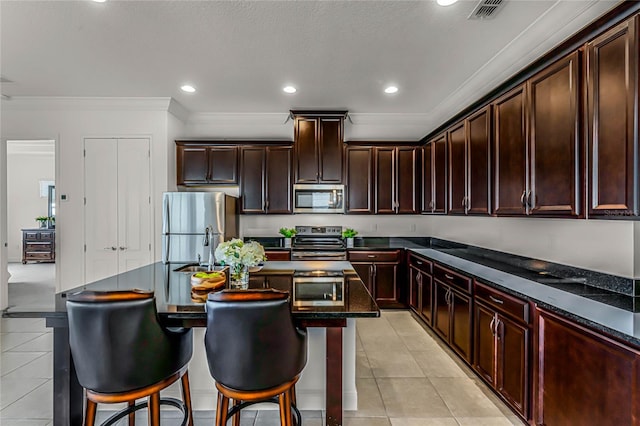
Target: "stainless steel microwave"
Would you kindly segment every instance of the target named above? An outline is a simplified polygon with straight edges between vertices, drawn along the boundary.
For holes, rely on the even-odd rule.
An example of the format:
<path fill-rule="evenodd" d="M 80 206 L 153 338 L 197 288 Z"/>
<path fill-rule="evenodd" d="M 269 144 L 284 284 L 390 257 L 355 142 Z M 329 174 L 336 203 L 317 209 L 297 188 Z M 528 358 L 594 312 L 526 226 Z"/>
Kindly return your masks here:
<path fill-rule="evenodd" d="M 343 185 L 309 184 L 295 184 L 293 188 L 294 196 L 294 204 L 293 209 L 294 213 L 344 213 L 344 193 L 345 189 Z"/>

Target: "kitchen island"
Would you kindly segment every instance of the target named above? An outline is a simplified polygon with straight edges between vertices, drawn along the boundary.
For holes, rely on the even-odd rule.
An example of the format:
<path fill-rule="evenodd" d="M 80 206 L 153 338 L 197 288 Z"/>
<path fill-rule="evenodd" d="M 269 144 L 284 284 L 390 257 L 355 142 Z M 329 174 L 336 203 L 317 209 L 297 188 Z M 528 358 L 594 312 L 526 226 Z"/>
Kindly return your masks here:
<path fill-rule="evenodd" d="M 378 317 L 380 312 L 376 304 L 349 262 L 325 261 L 296 261 L 292 262 L 266 262 L 262 269 L 251 274 L 250 288 L 265 288 L 269 287 L 291 291 L 291 314 L 299 324 L 310 328 L 309 361 L 298 389 L 304 390 L 304 375 L 310 376 L 308 382 L 325 382 L 324 396 L 321 400 L 322 406 L 315 409 L 326 408 L 326 425 L 341 425 L 343 409 L 343 382 L 353 387 L 355 398 L 355 317 Z M 77 380 L 69 348 L 66 303 L 67 295 L 82 290 L 104 291 L 134 289 L 151 290 L 155 292 L 157 310 L 161 323 L 166 326 L 193 327 L 206 327 L 206 316 L 203 303 L 193 299 L 190 282 L 191 273 L 178 271 L 183 265 L 165 264 L 159 262 L 56 294 L 56 311 L 42 314 L 47 318 L 47 327 L 54 327 L 54 425 L 82 425 L 83 392 Z M 326 291 L 320 291 L 315 298 L 308 290 L 314 282 L 313 277 L 328 275 L 339 275 L 344 278 L 343 286 L 328 296 Z M 197 369 L 198 359 L 205 356 L 203 349 L 196 349 L 192 363 Z M 300 395 L 299 404 L 302 409 L 309 409 L 304 400 L 304 395 Z M 209 372 L 192 374 L 192 383 L 196 382 L 195 378 Z M 215 397 L 207 398 L 214 408 Z M 194 341 L 201 345 L 201 340 L 196 334 Z M 197 410 L 198 399 L 195 394 L 194 405 Z M 323 377 L 318 377 L 318 371 L 323 372 Z M 301 288 L 305 291 L 295 291 Z"/>

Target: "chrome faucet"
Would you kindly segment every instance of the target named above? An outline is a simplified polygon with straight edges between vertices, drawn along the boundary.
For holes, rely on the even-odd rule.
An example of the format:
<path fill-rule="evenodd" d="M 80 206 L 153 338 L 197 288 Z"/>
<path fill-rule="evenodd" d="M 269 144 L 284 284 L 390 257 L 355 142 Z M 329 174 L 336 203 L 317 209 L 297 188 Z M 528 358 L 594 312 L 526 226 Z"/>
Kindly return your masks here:
<path fill-rule="evenodd" d="M 213 231 L 213 227 L 207 226 L 205 230 L 205 235 L 203 243 L 203 247 L 209 247 L 209 253 L 207 267 L 208 270 L 213 270 L 215 263 L 213 245 L 214 247 L 213 238 L 214 233 Z"/>

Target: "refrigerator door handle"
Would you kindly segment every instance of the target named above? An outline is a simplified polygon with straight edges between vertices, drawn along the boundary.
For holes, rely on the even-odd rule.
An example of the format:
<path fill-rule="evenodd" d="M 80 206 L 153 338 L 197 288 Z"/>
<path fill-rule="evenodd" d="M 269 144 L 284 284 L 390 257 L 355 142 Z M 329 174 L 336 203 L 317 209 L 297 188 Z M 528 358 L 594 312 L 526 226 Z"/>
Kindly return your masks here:
<path fill-rule="evenodd" d="M 170 213 L 169 202 L 169 198 L 165 196 L 164 199 L 164 207 L 165 211 L 164 222 L 164 226 L 163 233 L 168 234 L 170 233 Z"/>
<path fill-rule="evenodd" d="M 165 257 L 164 262 L 165 264 L 169 262 L 169 258 L 170 244 L 170 235 L 165 235 L 165 239 L 166 238 L 164 242 L 166 250 L 165 251 Z"/>

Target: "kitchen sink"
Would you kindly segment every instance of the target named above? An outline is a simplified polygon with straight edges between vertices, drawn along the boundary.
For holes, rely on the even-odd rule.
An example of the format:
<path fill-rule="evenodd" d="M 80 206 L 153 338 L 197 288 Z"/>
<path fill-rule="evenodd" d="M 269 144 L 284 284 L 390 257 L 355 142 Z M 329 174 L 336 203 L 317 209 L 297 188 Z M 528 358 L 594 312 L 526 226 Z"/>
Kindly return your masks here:
<path fill-rule="evenodd" d="M 181 272 L 188 273 L 201 272 L 205 272 L 209 270 L 210 269 L 206 266 L 201 266 L 196 264 L 192 264 L 190 265 L 186 265 L 181 267 L 174 270 L 174 272 Z"/>

